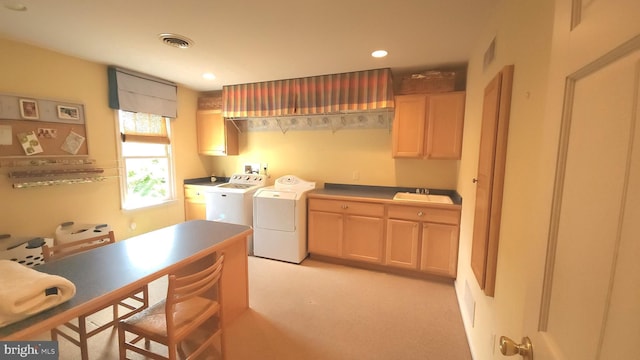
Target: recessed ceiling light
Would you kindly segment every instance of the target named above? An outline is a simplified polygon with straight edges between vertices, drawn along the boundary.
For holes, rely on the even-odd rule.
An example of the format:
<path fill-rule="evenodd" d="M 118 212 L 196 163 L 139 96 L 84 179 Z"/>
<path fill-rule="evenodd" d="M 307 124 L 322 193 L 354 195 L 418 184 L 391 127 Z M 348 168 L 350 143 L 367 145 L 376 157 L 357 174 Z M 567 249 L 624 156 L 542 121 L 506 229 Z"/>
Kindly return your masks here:
<path fill-rule="evenodd" d="M 183 36 L 176 34 L 167 33 L 163 33 L 158 35 L 161 41 L 170 46 L 171 46 L 183 49 L 189 48 L 193 45 L 193 41 Z"/>
<path fill-rule="evenodd" d="M 213 73 L 207 72 L 202 74 L 202 77 L 207 80 L 214 80 L 216 77 Z"/>
<path fill-rule="evenodd" d="M 377 51 L 373 51 L 371 54 L 372 57 L 380 58 L 384 57 L 388 55 L 388 52 L 385 50 L 375 50 Z"/>
<path fill-rule="evenodd" d="M 17 2 L 11 2 L 13 3 L 8 3 L 4 5 L 4 7 L 10 10 L 17 11 L 25 11 L 27 10 L 27 6 L 21 3 Z"/>

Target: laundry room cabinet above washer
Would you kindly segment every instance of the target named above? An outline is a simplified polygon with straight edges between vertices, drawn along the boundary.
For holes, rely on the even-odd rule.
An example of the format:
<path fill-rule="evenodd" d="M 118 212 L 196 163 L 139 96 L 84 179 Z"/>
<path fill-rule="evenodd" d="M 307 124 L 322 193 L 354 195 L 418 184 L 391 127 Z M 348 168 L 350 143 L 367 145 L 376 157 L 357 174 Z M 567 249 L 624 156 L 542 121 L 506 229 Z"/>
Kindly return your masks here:
<path fill-rule="evenodd" d="M 196 114 L 197 139 L 198 145 L 198 153 L 204 155 L 222 156 L 235 155 L 239 154 L 238 130 L 231 122 L 224 119 L 220 110 L 198 110 Z"/>

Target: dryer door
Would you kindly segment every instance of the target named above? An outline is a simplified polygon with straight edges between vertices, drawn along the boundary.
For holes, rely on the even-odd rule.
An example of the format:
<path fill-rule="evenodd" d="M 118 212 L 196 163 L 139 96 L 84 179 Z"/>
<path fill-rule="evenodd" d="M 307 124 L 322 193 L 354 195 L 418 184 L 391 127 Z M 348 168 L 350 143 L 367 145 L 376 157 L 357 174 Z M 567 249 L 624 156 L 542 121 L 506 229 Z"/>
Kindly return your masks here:
<path fill-rule="evenodd" d="M 291 232 L 295 231 L 297 194 L 293 192 L 270 190 L 262 190 L 254 198 L 254 221 L 257 228 Z"/>

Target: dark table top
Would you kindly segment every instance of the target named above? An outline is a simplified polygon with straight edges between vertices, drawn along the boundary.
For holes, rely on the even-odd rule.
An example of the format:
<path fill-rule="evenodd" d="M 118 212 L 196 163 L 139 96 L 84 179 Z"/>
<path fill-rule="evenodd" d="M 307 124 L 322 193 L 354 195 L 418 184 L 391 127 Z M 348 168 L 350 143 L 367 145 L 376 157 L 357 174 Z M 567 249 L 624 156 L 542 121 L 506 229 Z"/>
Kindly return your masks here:
<path fill-rule="evenodd" d="M 12 338 L 15 333 L 36 325 L 40 322 L 54 318 L 59 325 L 77 316 L 69 317 L 68 313 L 94 309 L 111 301 L 110 295 L 127 289 L 131 291 L 158 278 L 183 265 L 201 258 L 212 252 L 212 248 L 228 239 L 250 231 L 250 227 L 246 226 L 202 220 L 194 220 L 153 231 L 85 252 L 35 267 L 38 271 L 61 276 L 71 281 L 76 287 L 76 295 L 68 301 L 57 306 L 13 324 L 0 328 L 0 339 Z"/>

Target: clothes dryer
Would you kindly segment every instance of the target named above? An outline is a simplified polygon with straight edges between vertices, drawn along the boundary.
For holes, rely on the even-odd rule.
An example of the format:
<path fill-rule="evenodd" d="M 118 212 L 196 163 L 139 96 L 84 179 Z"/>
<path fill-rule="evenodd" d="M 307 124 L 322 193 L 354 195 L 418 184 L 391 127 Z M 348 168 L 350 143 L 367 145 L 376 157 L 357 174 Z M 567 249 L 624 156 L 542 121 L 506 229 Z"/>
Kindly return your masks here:
<path fill-rule="evenodd" d="M 287 175 L 277 179 L 274 185 L 258 189 L 254 195 L 253 217 L 254 237 L 254 255 L 267 258 L 285 261 L 298 264 L 302 262 L 308 255 L 306 231 L 307 218 L 306 213 L 306 193 L 315 188 L 315 182 L 309 182 L 292 175 Z"/>

